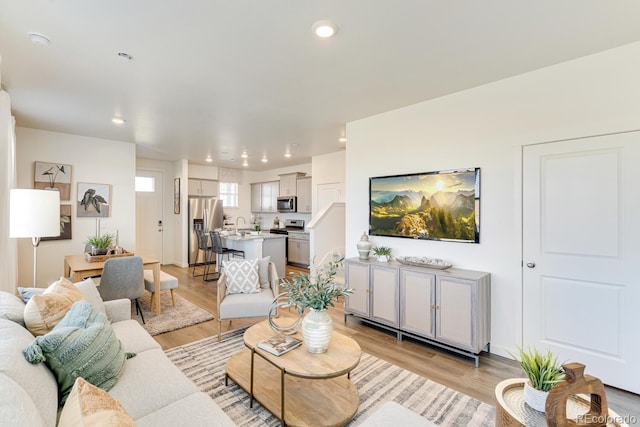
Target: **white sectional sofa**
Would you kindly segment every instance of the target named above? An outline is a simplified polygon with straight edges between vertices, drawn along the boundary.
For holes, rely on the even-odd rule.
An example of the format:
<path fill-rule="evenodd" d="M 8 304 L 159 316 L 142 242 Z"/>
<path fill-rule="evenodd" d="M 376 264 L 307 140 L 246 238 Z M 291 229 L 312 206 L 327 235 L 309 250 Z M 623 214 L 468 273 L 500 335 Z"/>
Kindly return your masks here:
<path fill-rule="evenodd" d="M 126 361 L 123 373 L 109 392 L 135 420 L 138 426 L 235 426 L 231 420 L 207 394 L 198 391 L 197 387 L 167 358 L 159 345 L 135 320 L 131 320 L 130 300 L 117 300 L 103 303 L 106 313 L 126 352 L 135 352 L 136 356 Z M 54 376 L 44 363 L 34 365 L 27 362 L 22 351 L 34 340 L 34 336 L 20 323 L 20 299 L 5 292 L 0 292 L 4 312 L 0 311 L 0 424 L 10 426 L 53 427 L 57 424 L 58 408 L 58 388 Z M 7 309 L 7 299 L 14 310 Z"/>

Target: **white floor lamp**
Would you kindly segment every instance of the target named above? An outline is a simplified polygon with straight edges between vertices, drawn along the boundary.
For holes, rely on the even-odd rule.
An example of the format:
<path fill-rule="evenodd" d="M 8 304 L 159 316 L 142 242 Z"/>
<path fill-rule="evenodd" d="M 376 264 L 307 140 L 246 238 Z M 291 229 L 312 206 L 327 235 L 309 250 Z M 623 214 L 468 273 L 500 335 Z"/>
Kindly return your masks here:
<path fill-rule="evenodd" d="M 37 286 L 36 278 L 37 274 L 37 248 L 40 242 L 40 237 L 52 237 L 60 235 L 60 197 L 58 191 L 23 189 L 10 189 L 10 238 L 32 238 L 34 254 L 33 267 L 33 287 Z"/>

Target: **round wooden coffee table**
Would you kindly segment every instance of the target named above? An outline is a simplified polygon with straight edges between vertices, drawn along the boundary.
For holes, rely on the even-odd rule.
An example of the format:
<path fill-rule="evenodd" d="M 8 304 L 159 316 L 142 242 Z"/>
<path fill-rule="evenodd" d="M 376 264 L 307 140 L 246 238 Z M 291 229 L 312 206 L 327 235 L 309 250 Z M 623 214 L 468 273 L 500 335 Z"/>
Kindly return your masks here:
<path fill-rule="evenodd" d="M 495 393 L 497 402 L 496 409 L 496 416 L 495 425 L 500 427 L 523 426 L 547 426 L 545 414 L 535 410 L 528 406 L 524 401 L 523 394 L 524 384 L 527 379 L 522 378 L 506 379 L 496 386 Z M 586 396 L 577 395 L 567 401 L 567 416 L 574 419 L 580 414 L 586 413 L 589 409 L 589 401 Z M 616 427 L 628 427 L 623 418 L 609 408 L 609 414 L 607 426 Z"/>
<path fill-rule="evenodd" d="M 230 378 L 250 395 L 250 401 L 256 400 L 284 424 L 294 426 L 308 425 L 321 426 L 337 426 L 346 424 L 356 414 L 359 403 L 359 395 L 356 388 L 350 380 L 349 373 L 360 363 L 361 349 L 355 340 L 334 331 L 327 352 L 320 354 L 309 353 L 303 345 L 280 356 L 276 356 L 257 348 L 258 343 L 275 335 L 266 320 L 249 328 L 244 335 L 245 348 L 231 357 L 226 366 L 226 378 Z M 295 334 L 297 338 L 302 339 L 301 334 Z"/>

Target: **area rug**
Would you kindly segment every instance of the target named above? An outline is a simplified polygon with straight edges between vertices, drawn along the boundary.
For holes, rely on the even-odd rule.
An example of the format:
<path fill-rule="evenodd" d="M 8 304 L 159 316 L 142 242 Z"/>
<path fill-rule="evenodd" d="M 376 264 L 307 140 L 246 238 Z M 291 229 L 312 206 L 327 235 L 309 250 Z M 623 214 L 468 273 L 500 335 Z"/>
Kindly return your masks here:
<path fill-rule="evenodd" d="M 154 303 L 154 310 L 150 311 L 149 306 L 151 295 L 148 291 L 143 296 L 138 299 L 144 316 L 145 323 L 143 325 L 141 317 L 135 314 L 135 304 L 132 303 L 132 319 L 136 319 L 151 336 L 172 331 L 214 319 L 214 315 L 181 297 L 177 293 L 175 294 L 176 306 L 172 306 L 170 290 L 161 291 L 161 313 L 158 317 L 155 312 L 155 300 Z"/>
<path fill-rule="evenodd" d="M 359 365 L 352 373 L 351 378 L 360 393 L 360 405 L 356 415 L 349 425 L 354 426 L 360 423 L 374 412 L 385 402 L 394 401 L 429 419 L 436 424 L 450 426 L 494 426 L 495 408 L 489 405 L 363 352 Z M 218 344 L 216 336 L 165 351 L 170 360 L 204 392 L 208 394 L 238 426 L 262 427 L 279 425 L 279 421 L 258 403 L 254 403 L 254 408 L 249 408 L 249 396 L 231 380 L 226 387 L 224 383 L 225 362 L 235 353 L 244 347 L 242 337 L 244 329 L 224 333 L 222 340 Z"/>

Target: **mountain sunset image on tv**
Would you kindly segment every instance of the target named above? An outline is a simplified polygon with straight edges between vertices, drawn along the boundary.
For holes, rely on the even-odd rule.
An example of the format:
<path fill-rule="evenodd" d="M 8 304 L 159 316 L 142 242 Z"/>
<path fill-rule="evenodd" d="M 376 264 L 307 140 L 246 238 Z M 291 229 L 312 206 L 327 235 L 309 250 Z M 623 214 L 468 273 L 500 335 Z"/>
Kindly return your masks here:
<path fill-rule="evenodd" d="M 441 171 L 370 178 L 370 206 L 369 235 L 479 243 L 480 185 L 480 168 L 468 168 L 457 170 Z"/>

